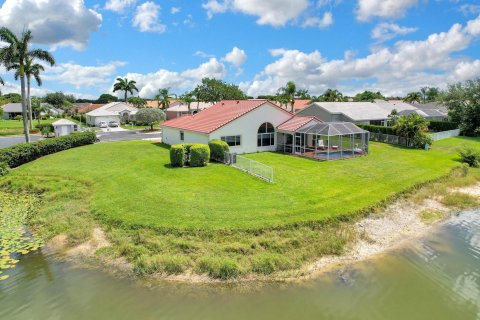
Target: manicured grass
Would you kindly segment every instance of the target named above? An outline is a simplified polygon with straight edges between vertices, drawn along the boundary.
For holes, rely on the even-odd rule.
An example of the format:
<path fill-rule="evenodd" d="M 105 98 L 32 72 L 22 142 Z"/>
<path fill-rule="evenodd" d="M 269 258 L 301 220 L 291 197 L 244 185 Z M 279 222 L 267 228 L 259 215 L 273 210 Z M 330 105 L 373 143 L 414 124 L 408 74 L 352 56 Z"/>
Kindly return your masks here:
<path fill-rule="evenodd" d="M 275 171 L 275 184 L 269 184 L 226 165 L 212 164 L 203 168 L 169 168 L 169 150 L 161 145 L 144 141 L 97 144 L 51 155 L 18 168 L 0 180 L 0 187 L 9 192 L 34 192 L 40 194 L 41 204 L 28 223 L 36 235 L 47 239 L 62 233 L 67 235 L 70 243 L 77 244 L 89 238 L 95 226 L 100 225 L 113 245 L 97 251 L 97 258 L 110 260 L 121 257 L 132 263 L 134 273 L 141 275 L 156 273 L 169 274 L 191 272 L 225 280 L 252 273 L 261 275 L 280 274 L 298 269 L 324 255 L 341 254 L 347 244 L 357 237 L 351 222 L 343 222 L 338 217 L 350 217 L 359 211 L 377 206 L 387 199 L 422 183 L 447 175 L 454 168 L 460 165 L 456 151 L 462 145 L 480 146 L 479 139 L 456 138 L 436 142 L 432 151 L 411 150 L 373 142 L 369 156 L 341 161 L 323 162 L 274 153 L 251 154 L 246 156 L 272 166 Z M 480 181 L 480 170 L 462 168 L 449 176 L 418 190 L 410 199 L 421 202 L 427 197 L 445 197 L 449 189 Z M 448 205 L 460 207 L 456 197 L 445 198 Z M 426 212 L 422 218 L 429 221 L 438 218 Z M 459 201 L 474 204 L 470 198 Z"/>
<path fill-rule="evenodd" d="M 189 168 L 173 169 L 169 167 L 169 156 L 168 149 L 158 144 L 147 142 L 124 142 L 92 145 L 49 156 L 14 170 L 9 179 L 34 184 L 38 177 L 46 175 L 90 182 L 92 186 L 90 207 L 92 211 L 108 220 L 132 226 L 145 226 L 162 229 L 251 229 L 282 226 L 288 224 L 310 222 L 347 215 L 375 206 L 394 195 L 418 184 L 444 176 L 454 167 L 459 166 L 455 149 L 460 143 L 477 144 L 478 140 L 457 138 L 437 142 L 432 151 L 412 150 L 379 143 L 372 143 L 369 156 L 340 161 L 322 162 L 275 153 L 262 153 L 247 155 L 251 158 L 274 167 L 275 183 L 269 184 L 223 164 L 212 164 L 204 168 Z"/>
<path fill-rule="evenodd" d="M 13 120 L 2 120 L 4 119 L 0 120 L 0 136 L 22 135 L 23 133 L 23 121 Z M 45 124 L 52 123 L 60 119 L 61 118 L 57 119 L 51 119 L 41 120 L 40 123 Z M 35 119 L 33 123 L 34 127 L 39 123 Z M 70 118 L 66 118 L 70 120 L 78 123 L 79 122 L 75 120 Z"/>

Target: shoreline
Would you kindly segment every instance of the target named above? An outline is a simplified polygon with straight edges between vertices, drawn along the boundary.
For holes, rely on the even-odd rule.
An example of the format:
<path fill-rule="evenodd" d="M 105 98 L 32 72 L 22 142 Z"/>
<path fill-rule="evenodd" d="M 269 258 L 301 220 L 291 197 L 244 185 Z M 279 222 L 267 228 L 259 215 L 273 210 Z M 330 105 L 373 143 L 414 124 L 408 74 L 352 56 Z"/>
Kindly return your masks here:
<path fill-rule="evenodd" d="M 63 235 L 56 236 L 47 243 L 46 249 L 60 259 L 64 259 L 79 267 L 98 268 L 111 274 L 139 278 L 150 284 L 160 281 L 174 282 L 188 284 L 235 284 L 279 282 L 296 282 L 312 280 L 317 278 L 330 271 L 363 261 L 375 258 L 381 254 L 385 254 L 426 236 L 436 228 L 446 223 L 461 210 L 441 204 L 441 199 L 425 198 L 418 203 L 408 196 L 396 200 L 378 212 L 373 212 L 366 217 L 356 222 L 351 222 L 356 235 L 355 240 L 347 244 L 344 253 L 340 255 L 326 255 L 311 263 L 305 264 L 299 268 L 267 275 L 248 274 L 227 280 L 214 279 L 206 275 L 200 275 L 190 270 L 181 274 L 173 275 L 155 274 L 139 277 L 134 274 L 132 264 L 128 262 L 124 258 L 106 259 L 96 256 L 97 250 L 111 246 L 104 231 L 97 226 L 93 231 L 91 239 L 79 245 L 72 247 L 68 247 L 68 239 Z M 448 193 L 461 193 L 480 199 L 480 182 L 472 185 L 448 189 Z M 421 217 L 423 213 L 434 213 L 434 218 L 426 219 Z"/>

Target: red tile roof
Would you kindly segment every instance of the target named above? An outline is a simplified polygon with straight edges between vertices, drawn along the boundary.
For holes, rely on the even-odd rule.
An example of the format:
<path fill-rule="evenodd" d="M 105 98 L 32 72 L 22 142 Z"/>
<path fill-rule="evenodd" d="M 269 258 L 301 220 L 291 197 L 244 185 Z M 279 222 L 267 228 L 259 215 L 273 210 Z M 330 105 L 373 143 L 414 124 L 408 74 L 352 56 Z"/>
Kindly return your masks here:
<path fill-rule="evenodd" d="M 311 101 L 313 100 L 309 100 L 303 99 L 304 100 L 299 99 L 301 100 L 295 100 L 294 106 L 295 110 L 300 110 L 304 108 L 313 102 Z"/>
<path fill-rule="evenodd" d="M 295 115 L 295 116 L 278 126 L 278 130 L 286 131 L 290 132 L 294 132 L 308 123 L 313 120 L 316 120 L 321 122 L 321 120 L 319 120 L 314 116 L 309 116 Z"/>
<path fill-rule="evenodd" d="M 220 128 L 242 116 L 267 103 L 284 112 L 288 112 L 265 99 L 252 99 L 250 100 L 228 100 L 222 101 L 211 107 L 195 115 L 176 118 L 162 123 L 162 126 L 180 129 L 190 131 L 208 134 Z"/>
<path fill-rule="evenodd" d="M 82 106 L 77 109 L 77 112 L 81 114 L 85 114 L 92 111 L 97 109 L 105 105 L 106 104 L 90 104 L 88 105 Z"/>

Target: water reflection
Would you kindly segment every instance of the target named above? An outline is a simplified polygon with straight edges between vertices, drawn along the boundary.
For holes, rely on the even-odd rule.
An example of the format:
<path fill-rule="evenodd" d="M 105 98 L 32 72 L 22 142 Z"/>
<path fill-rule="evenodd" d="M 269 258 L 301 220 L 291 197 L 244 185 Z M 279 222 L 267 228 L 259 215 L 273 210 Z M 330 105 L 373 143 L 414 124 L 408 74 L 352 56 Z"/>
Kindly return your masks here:
<path fill-rule="evenodd" d="M 0 319 L 222 319 L 461 319 L 480 319 L 480 231 L 479 212 L 466 212 L 432 234 L 426 239 L 408 247 L 385 255 L 374 260 L 365 261 L 324 275 L 320 279 L 299 284 L 265 284 L 255 286 L 244 284 L 236 286 L 228 285 L 215 286 L 162 283 L 153 287 L 125 279 L 109 276 L 97 271 L 74 268 L 67 263 L 57 262 L 42 251 L 29 255 L 20 262 L 17 268 L 9 271 L 10 278 L 0 283 Z"/>

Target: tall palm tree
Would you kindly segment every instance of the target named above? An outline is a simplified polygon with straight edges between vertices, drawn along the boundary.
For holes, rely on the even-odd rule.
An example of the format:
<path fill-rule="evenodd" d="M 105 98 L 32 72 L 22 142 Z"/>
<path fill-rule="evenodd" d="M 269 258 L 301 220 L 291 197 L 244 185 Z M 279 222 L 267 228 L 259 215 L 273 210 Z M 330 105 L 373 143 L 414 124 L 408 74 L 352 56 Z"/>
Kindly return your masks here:
<path fill-rule="evenodd" d="M 428 90 L 428 87 L 423 87 L 420 89 L 421 95 L 421 97 L 424 104 L 426 103 L 427 94 Z"/>
<path fill-rule="evenodd" d="M 419 92 L 410 92 L 404 99 L 403 101 L 408 103 L 412 103 L 416 102 L 420 103 L 421 99 L 421 93 Z"/>
<path fill-rule="evenodd" d="M 39 74 L 45 69 L 41 64 L 35 63 L 33 57 L 27 57 L 25 63 L 24 70 L 27 82 L 27 101 L 28 117 L 29 121 L 30 129 L 33 129 L 33 116 L 30 91 L 31 87 L 31 77 L 33 76 L 38 86 L 42 86 L 42 80 Z M 15 80 L 19 80 L 20 75 L 18 68 L 15 73 Z"/>
<path fill-rule="evenodd" d="M 337 90 L 327 89 L 321 97 L 320 97 L 323 101 L 328 102 L 336 102 L 343 101 L 343 94 Z"/>
<path fill-rule="evenodd" d="M 128 80 L 127 78 L 119 78 L 121 77 L 117 78 L 113 88 L 113 92 L 120 91 L 124 91 L 124 98 L 125 104 L 127 101 L 127 95 L 128 91 L 132 96 L 134 91 L 139 91 L 137 87 L 136 86 L 136 81 L 132 80 Z"/>
<path fill-rule="evenodd" d="M 28 130 L 26 94 L 25 85 L 25 65 L 27 57 L 47 62 L 53 66 L 55 63 L 53 56 L 47 51 L 40 49 L 29 50 L 29 45 L 33 38 L 31 31 L 27 30 L 23 32 L 19 39 L 12 31 L 5 27 L 1 27 L 0 30 L 0 40 L 6 43 L 8 45 L 0 49 L 0 59 L 5 65 L 8 70 L 17 70 L 20 78 L 21 84 L 22 110 L 24 129 L 26 143 L 30 142 L 29 130 Z"/>
<path fill-rule="evenodd" d="M 296 85 L 293 81 L 289 81 L 283 91 L 284 91 L 285 95 L 286 95 L 290 98 L 291 108 L 291 112 L 294 113 L 295 111 L 294 102 L 295 104 L 295 95 L 297 91 L 296 89 Z"/>

